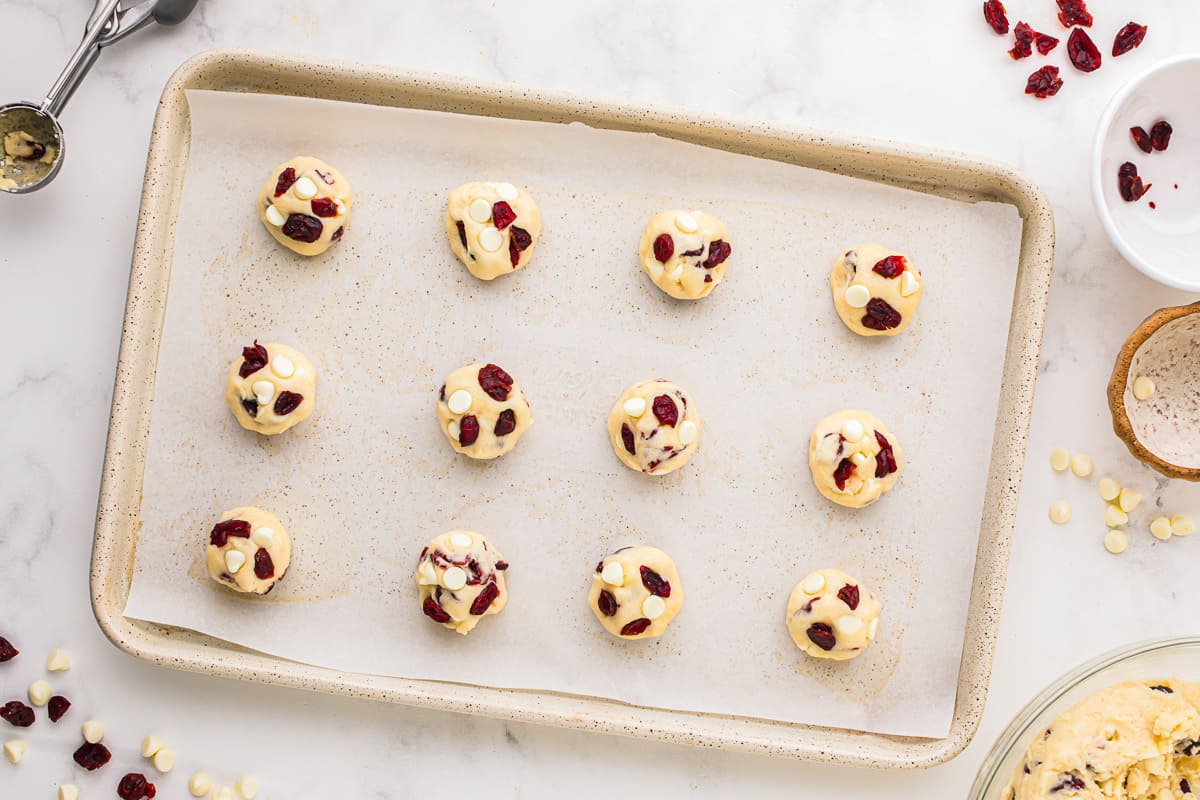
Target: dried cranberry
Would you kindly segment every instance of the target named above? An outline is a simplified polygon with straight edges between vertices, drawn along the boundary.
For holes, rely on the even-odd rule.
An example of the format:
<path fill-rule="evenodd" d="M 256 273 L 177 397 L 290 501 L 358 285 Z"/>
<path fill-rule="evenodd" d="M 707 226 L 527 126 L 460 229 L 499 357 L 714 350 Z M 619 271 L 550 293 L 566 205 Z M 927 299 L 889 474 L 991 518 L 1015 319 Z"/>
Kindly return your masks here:
<path fill-rule="evenodd" d="M 1149 134 L 1140 126 L 1135 126 L 1130 129 L 1131 136 L 1138 147 L 1145 153 L 1151 153 L 1153 149 L 1152 141 Z"/>
<path fill-rule="evenodd" d="M 634 435 L 628 424 L 622 423 L 621 434 L 622 442 L 627 452 L 632 455 L 636 455 Z"/>
<path fill-rule="evenodd" d="M 491 398 L 500 402 L 506 401 L 512 389 L 514 382 L 513 378 L 499 366 L 489 363 L 480 369 L 477 378 L 480 386 Z"/>
<path fill-rule="evenodd" d="M 84 742 L 73 754 L 74 761 L 80 766 L 89 771 L 93 771 L 107 764 L 111 758 L 111 753 L 103 744 Z"/>
<path fill-rule="evenodd" d="M 240 401 L 242 406 L 251 418 L 256 418 L 258 413 L 259 405 L 255 398 L 245 398 Z"/>
<path fill-rule="evenodd" d="M 50 698 L 48 705 L 48 715 L 50 720 L 55 723 L 59 721 L 65 714 L 71 705 L 70 701 L 66 698 L 60 695 L 55 695 Z"/>
<path fill-rule="evenodd" d="M 1180 784 L 1180 792 L 1186 795 L 1191 793 L 1191 787 L 1189 781 L 1186 779 L 1181 779 Z"/>
<path fill-rule="evenodd" d="M 1028 78 L 1025 93 L 1034 95 L 1035 97 L 1044 99 L 1056 95 L 1063 85 L 1063 81 L 1059 76 L 1059 70 L 1057 66 L 1047 65 L 1032 73 Z"/>
<path fill-rule="evenodd" d="M 283 391 L 277 396 L 274 406 L 274 412 L 279 416 L 286 416 L 294 411 L 303 401 L 303 395 L 289 391 Z"/>
<path fill-rule="evenodd" d="M 1035 45 L 1040 55 L 1045 55 L 1052 51 L 1059 43 L 1060 39 L 1044 33 L 1038 32 L 1035 35 Z"/>
<path fill-rule="evenodd" d="M 708 258 L 700 265 L 706 269 L 715 268 L 725 261 L 730 257 L 732 250 L 731 245 L 722 240 L 715 240 L 710 243 Z"/>
<path fill-rule="evenodd" d="M 294 168 L 288 167 L 281 172 L 277 179 L 274 196 L 279 197 L 285 193 L 297 180 L 297 175 Z"/>
<path fill-rule="evenodd" d="M 602 573 L 604 565 L 603 559 L 597 563 L 595 571 L 597 574 Z"/>
<path fill-rule="evenodd" d="M 504 571 L 508 569 L 510 565 L 505 561 L 501 560 L 496 562 L 495 569 L 499 571 Z"/>
<path fill-rule="evenodd" d="M 1147 26 L 1130 21 L 1116 35 L 1112 50 L 1112 57 L 1118 57 L 1140 46 L 1147 32 Z"/>
<path fill-rule="evenodd" d="M 666 232 L 657 236 L 653 243 L 653 252 L 657 261 L 664 263 L 668 261 L 674 254 L 674 244 L 672 236 Z"/>
<path fill-rule="evenodd" d="M 644 632 L 651 625 L 651 620 L 644 618 L 638 618 L 628 623 L 621 629 L 620 634 L 623 636 L 635 636 Z"/>
<path fill-rule="evenodd" d="M 0 636 L 0 663 L 10 661 L 18 655 L 20 651 L 15 648 L 6 638 Z"/>
<path fill-rule="evenodd" d="M 817 596 L 811 598 L 805 605 L 801 607 L 801 611 L 805 613 L 811 613 L 814 606 L 816 602 L 820 600 L 821 596 L 817 594 Z"/>
<path fill-rule="evenodd" d="M 1006 34 L 1009 30 L 1009 22 L 1006 15 L 1006 10 L 1000 0 L 987 0 L 983 4 L 983 13 L 986 21 L 997 34 Z"/>
<path fill-rule="evenodd" d="M 614 596 L 607 590 L 602 590 L 598 598 L 597 606 L 602 613 L 606 616 L 614 616 L 618 611 L 618 605 Z"/>
<path fill-rule="evenodd" d="M 254 572 L 257 577 L 262 580 L 267 580 L 274 577 L 275 570 L 272 558 L 267 550 L 261 548 L 256 551 L 254 558 Z"/>
<path fill-rule="evenodd" d="M 671 585 L 667 580 L 663 579 L 661 575 L 648 566 L 642 565 L 640 569 L 641 580 L 646 589 L 652 594 L 664 598 L 669 598 L 671 593 Z"/>
<path fill-rule="evenodd" d="M 444 610 L 432 596 L 426 598 L 423 604 L 423 610 L 424 614 L 432 619 L 436 622 L 443 623 L 449 622 L 451 619 L 450 615 Z"/>
<path fill-rule="evenodd" d="M 265 347 L 261 345 L 255 340 L 252 346 L 244 347 L 242 354 L 243 362 L 239 368 L 239 377 L 245 378 L 263 368 L 266 364 L 269 357 L 268 352 Z"/>
<path fill-rule="evenodd" d="M 492 208 L 492 219 L 493 223 L 497 229 L 502 230 L 512 223 L 517 216 L 508 203 L 504 201 L 497 201 Z"/>
<path fill-rule="evenodd" d="M 899 312 L 884 300 L 877 298 L 872 298 L 867 304 L 865 314 L 862 320 L 862 325 L 867 328 L 881 331 L 895 328 L 900 325 L 902 318 Z"/>
<path fill-rule="evenodd" d="M 1154 685 L 1149 687 L 1150 690 L 1155 691 L 1166 694 L 1172 694 L 1175 692 L 1170 687 L 1163 685 Z"/>
<path fill-rule="evenodd" d="M 515 268 L 519 262 L 520 257 L 520 253 L 527 249 L 532 243 L 532 236 L 524 229 L 514 225 L 510 230 L 509 249 L 511 265 Z"/>
<path fill-rule="evenodd" d="M 891 444 L 882 434 L 876 431 L 875 438 L 881 449 L 876 456 L 876 469 L 875 476 L 878 480 L 897 471 L 898 467 Z"/>
<path fill-rule="evenodd" d="M 1071 774 L 1065 774 L 1058 784 L 1050 788 L 1049 793 L 1053 794 L 1066 790 L 1081 790 L 1086 788 L 1086 783 L 1078 776 Z"/>
<path fill-rule="evenodd" d="M 251 534 L 251 524 L 246 520 L 232 519 L 216 523 L 210 534 L 210 541 L 213 546 L 224 547 L 229 536 L 249 538 Z"/>
<path fill-rule="evenodd" d="M 461 446 L 469 446 L 477 440 L 480 431 L 480 427 L 477 418 L 473 415 L 463 416 L 460 422 L 459 442 Z"/>
<path fill-rule="evenodd" d="M 328 185 L 333 185 L 335 181 L 331 173 L 326 173 L 319 169 L 314 169 L 315 174 L 324 182 Z"/>
<path fill-rule="evenodd" d="M 840 490 L 844 490 L 846 483 L 856 470 L 856 464 L 849 459 L 842 459 L 839 463 L 834 472 L 834 479 L 836 487 Z"/>
<path fill-rule="evenodd" d="M 341 240 L 344 234 L 344 226 L 339 226 L 331 236 L 331 242 L 336 242 Z"/>
<path fill-rule="evenodd" d="M 692 250 L 685 251 L 681 254 L 686 257 L 690 257 L 699 256 L 703 254 L 704 250 L 703 244 L 702 246 Z"/>
<path fill-rule="evenodd" d="M 128 773 L 120 780 L 117 790 L 118 796 L 125 800 L 143 800 L 143 798 L 154 798 L 156 793 L 155 786 L 147 780 L 142 773 Z"/>
<path fill-rule="evenodd" d="M 840 599 L 852 610 L 856 610 L 860 602 L 860 591 L 857 585 L 846 584 L 838 591 L 837 596 Z"/>
<path fill-rule="evenodd" d="M 1067 42 L 1067 50 L 1070 61 L 1075 68 L 1086 73 L 1098 69 L 1101 65 L 1101 54 L 1094 42 L 1083 28 L 1075 28 L 1071 33 Z"/>
<path fill-rule="evenodd" d="M 495 436 L 504 436 L 510 433 L 515 429 L 516 423 L 515 414 L 512 409 L 505 409 L 499 413 L 494 429 Z"/>
<path fill-rule="evenodd" d="M 898 277 L 905 269 L 905 260 L 903 256 L 895 255 L 890 255 L 877 262 L 873 267 L 873 271 L 885 278 L 890 279 Z"/>
<path fill-rule="evenodd" d="M 1057 4 L 1060 10 L 1058 17 L 1064 27 L 1071 27 L 1075 25 L 1079 25 L 1090 28 L 1093 23 L 1093 17 L 1087 9 L 1085 0 L 1057 0 Z"/>
<path fill-rule="evenodd" d="M 1138 174 L 1136 165 L 1131 162 L 1125 162 L 1119 168 L 1118 173 L 1120 194 L 1125 201 L 1133 202 L 1139 199 L 1151 188 L 1152 184 L 1143 184 L 1142 179 Z"/>
<path fill-rule="evenodd" d="M 1035 38 L 1035 31 L 1026 23 L 1020 20 L 1014 29 L 1015 46 L 1008 52 L 1015 61 L 1029 56 L 1032 54 L 1032 44 Z"/>
<path fill-rule="evenodd" d="M 474 600 L 469 610 L 469 614 L 478 616 L 485 613 L 499 595 L 499 588 L 497 584 L 493 582 L 488 584 Z"/>
<path fill-rule="evenodd" d="M 1160 120 L 1154 124 L 1150 132 L 1151 143 L 1155 151 L 1165 151 L 1168 147 L 1173 130 L 1172 126 L 1164 120 Z"/>
<path fill-rule="evenodd" d="M 32 708 L 19 701 L 13 700 L 0 707 L 0 718 L 12 725 L 16 727 L 28 727 L 32 725 L 35 720 L 35 715 Z"/>
<path fill-rule="evenodd" d="M 654 415 L 663 426 L 674 427 L 678 421 L 678 407 L 674 401 L 670 396 L 663 394 L 654 398 L 652 402 L 652 408 Z"/>
<path fill-rule="evenodd" d="M 316 216 L 325 218 L 338 216 L 338 209 L 336 204 L 331 198 L 325 197 L 323 198 L 316 198 L 312 199 L 310 205 L 313 212 Z"/>
<path fill-rule="evenodd" d="M 828 651 L 832 650 L 836 644 L 836 638 L 832 629 L 827 623 L 815 623 L 806 630 L 807 638 L 823 650 Z"/>
<path fill-rule="evenodd" d="M 465 229 L 465 225 L 463 221 L 459 220 L 456 224 L 460 242 L 463 248 L 467 248 L 467 239 Z"/>
<path fill-rule="evenodd" d="M 289 215 L 281 229 L 284 235 L 294 240 L 306 243 L 312 243 L 318 240 L 323 230 L 323 225 L 318 218 L 307 215 L 294 213 Z"/>

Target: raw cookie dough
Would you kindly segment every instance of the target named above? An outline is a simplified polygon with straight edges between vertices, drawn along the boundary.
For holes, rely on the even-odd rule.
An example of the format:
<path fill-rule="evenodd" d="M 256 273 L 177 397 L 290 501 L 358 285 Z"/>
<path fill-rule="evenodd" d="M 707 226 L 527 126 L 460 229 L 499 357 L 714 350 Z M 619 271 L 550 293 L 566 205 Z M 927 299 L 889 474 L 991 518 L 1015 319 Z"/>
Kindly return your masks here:
<path fill-rule="evenodd" d="M 51 120 L 33 108 L 22 106 L 12 106 L 4 116 L 5 129 L 1 130 L 3 150 L 0 154 L 0 190 L 13 191 L 38 183 L 52 173 L 61 155 L 62 149 L 59 134 Z"/>
<path fill-rule="evenodd" d="M 866 411 L 846 410 L 837 412 L 820 421 L 813 429 L 810 440 L 809 465 L 815 486 L 822 495 L 840 505 L 853 508 L 868 506 L 895 485 L 902 465 L 901 449 L 895 437 L 877 419 Z"/>
<path fill-rule="evenodd" d="M 700 418 L 695 403 L 682 388 L 664 379 L 654 379 L 640 382 L 629 387 L 619 398 L 610 413 L 607 424 L 610 442 L 617 457 L 630 469 L 654 475 L 664 475 L 680 468 L 693 456 L 699 444 Z"/>
<path fill-rule="evenodd" d="M 1176 680 L 1127 681 L 1096 692 L 1067 711 L 1033 739 L 1006 790 L 999 796 L 1004 800 L 1115 800 L 1195 800 L 1200 784 L 1200 686 Z"/>
<path fill-rule="evenodd" d="M 624 547 L 602 560 L 596 567 L 588 597 L 589 605 L 604 628 L 612 635 L 625 639 L 655 638 L 661 635 L 682 607 L 683 593 L 681 582 L 673 560 L 663 551 L 650 546 Z"/>
<path fill-rule="evenodd" d="M 508 373 L 498 366 L 490 363 L 469 365 L 456 370 L 449 375 L 439 392 L 436 408 L 441 429 L 456 451 L 475 459 L 485 460 L 497 458 L 509 452 L 532 423 L 530 406 L 521 388 Z"/>
<path fill-rule="evenodd" d="M 923 286 L 922 274 L 901 254 L 877 244 L 861 244 L 845 252 L 837 261 L 830 276 L 830 281 L 835 307 L 839 316 L 849 329 L 863 336 L 895 336 L 905 329 L 916 312 Z"/>
<path fill-rule="evenodd" d="M 258 195 L 257 208 L 261 222 L 276 240 L 298 254 L 312 256 L 322 253 L 343 236 L 352 200 L 352 192 L 349 183 L 338 171 L 319 159 L 306 156 L 297 156 L 278 166 L 264 184 Z"/>
<path fill-rule="evenodd" d="M 670 210 L 658 214 L 651 218 L 642 237 L 639 252 L 641 266 L 660 290 L 677 299 L 698 299 L 707 295 L 723 278 L 729 257 L 732 251 L 724 225 L 715 217 L 700 211 Z"/>
<path fill-rule="evenodd" d="M 487 281 L 527 266 L 542 229 L 539 208 L 528 194 L 508 182 L 472 182 L 457 187 L 449 195 L 445 223 L 451 249 L 475 277 Z"/>
<path fill-rule="evenodd" d="M 241 507 L 225 512 L 210 532 L 205 554 L 207 572 L 212 580 L 238 592 L 265 595 L 283 578 L 290 563 L 291 549 L 291 537 L 273 514 L 255 507 Z"/>
<path fill-rule="evenodd" d="M 875 638 L 881 606 L 873 594 L 852 577 L 836 569 L 821 569 L 807 576 L 795 586 L 789 598 L 785 620 L 790 636 L 798 647 L 812 657 L 835 660 L 847 660 L 858 656 Z"/>
<path fill-rule="evenodd" d="M 256 339 L 254 344 L 243 348 L 243 354 L 231 364 L 227 374 L 225 397 L 228 406 L 242 427 L 266 435 L 282 433 L 308 417 L 315 407 L 316 371 L 309 359 L 294 348 L 277 343 L 259 344 Z"/>
<path fill-rule="evenodd" d="M 499 552 L 480 534 L 467 531 L 450 531 L 434 538 L 422 551 L 416 571 L 416 579 L 423 613 L 435 622 L 464 635 L 470 632 L 484 616 L 499 613 L 507 602 L 504 572 L 509 566 Z"/>

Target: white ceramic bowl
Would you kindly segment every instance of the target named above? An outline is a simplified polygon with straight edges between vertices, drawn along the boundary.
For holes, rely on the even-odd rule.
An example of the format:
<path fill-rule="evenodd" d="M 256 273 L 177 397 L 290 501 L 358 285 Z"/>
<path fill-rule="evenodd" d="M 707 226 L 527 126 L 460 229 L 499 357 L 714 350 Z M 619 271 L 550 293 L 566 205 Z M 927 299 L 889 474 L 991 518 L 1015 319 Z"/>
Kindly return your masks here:
<path fill-rule="evenodd" d="M 1092 169 L 1092 194 L 1098 215 L 1113 244 L 1135 268 L 1162 284 L 1185 290 L 1200 291 L 1200 103 L 1196 100 L 1200 85 L 1200 55 L 1190 55 L 1161 63 L 1124 86 L 1114 97 L 1101 118 L 1093 148 Z M 1139 125 L 1148 132 L 1159 119 L 1166 119 L 1174 129 L 1167 151 L 1145 154 L 1134 144 L 1129 128 Z M 1154 185 L 1138 202 L 1124 202 L 1118 190 L 1118 169 L 1126 160 L 1136 164 L 1143 181 Z"/>

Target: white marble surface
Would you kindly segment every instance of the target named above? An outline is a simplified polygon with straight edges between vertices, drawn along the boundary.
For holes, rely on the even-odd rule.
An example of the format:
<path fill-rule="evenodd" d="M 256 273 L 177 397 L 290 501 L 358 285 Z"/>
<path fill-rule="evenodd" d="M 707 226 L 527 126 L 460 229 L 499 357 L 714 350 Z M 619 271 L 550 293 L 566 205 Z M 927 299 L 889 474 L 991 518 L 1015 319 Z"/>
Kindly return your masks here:
<path fill-rule="evenodd" d="M 1149 509 L 1139 509 L 1130 551 L 1116 559 L 1101 549 L 1101 507 L 1090 486 L 1046 468 L 1048 449 L 1061 443 L 1092 453 L 1100 471 L 1138 486 L 1170 510 L 1200 512 L 1200 489 L 1164 482 L 1131 459 L 1111 433 L 1103 392 L 1115 350 L 1132 327 L 1154 308 L 1193 299 L 1150 283 L 1123 262 L 1101 233 L 1087 194 L 1088 151 L 1101 108 L 1118 86 L 1158 60 L 1193 50 L 1200 11 L 1190 0 L 1093 0 L 1102 50 L 1130 17 L 1152 26 L 1143 48 L 1084 77 L 1067 68 L 1061 95 L 1041 104 L 1020 94 L 1034 63 L 1012 64 L 980 18 L 977 2 L 763 2 L 756 5 L 679 0 L 653 3 L 381 0 L 333 4 L 304 0 L 202 0 L 198 14 L 181 29 L 146 31 L 107 52 L 64 115 L 71 150 L 63 173 L 48 190 L 29 197 L 0 197 L 0 420 L 0 628 L 28 654 L 0 670 L 2 699 L 22 695 L 51 646 L 66 645 L 78 664 L 61 682 L 76 704 L 65 730 L 41 722 L 27 733 L 33 750 L 19 768 L 0 762 L 0 797 L 45 798 L 69 771 L 76 725 L 90 714 L 106 720 L 117 763 L 82 783 L 86 796 L 110 796 L 117 775 L 139 765 L 135 744 L 153 728 L 181 753 L 178 771 L 160 785 L 167 797 L 183 797 L 186 773 L 201 766 L 226 779 L 252 769 L 272 797 L 410 797 L 454 782 L 464 758 L 498 797 L 599 797 L 624 784 L 661 798 L 687 795 L 961 797 L 996 733 L 1033 692 L 1084 657 L 1145 637 L 1199 632 L 1187 613 L 1200 597 L 1193 575 L 1199 541 L 1154 542 L 1144 530 Z M 87 573 L 91 533 L 145 152 L 157 96 L 174 66 L 202 48 L 234 45 L 266 47 L 387 64 L 849 131 L 974 152 L 1013 164 L 1041 184 L 1057 211 L 1059 246 L 1026 474 L 990 700 L 978 737 L 964 755 L 939 769 L 900 774 L 814 766 L 418 711 L 189 676 L 143 664 L 115 651 L 99 633 L 88 606 Z M 40 98 L 73 47 L 91 5 L 84 0 L 0 0 L 7 40 L 0 59 L 0 98 Z M 1009 0 L 1010 16 L 1056 32 L 1051 0 Z M 1075 520 L 1063 529 L 1046 522 L 1046 507 L 1060 496 L 1075 502 Z"/>

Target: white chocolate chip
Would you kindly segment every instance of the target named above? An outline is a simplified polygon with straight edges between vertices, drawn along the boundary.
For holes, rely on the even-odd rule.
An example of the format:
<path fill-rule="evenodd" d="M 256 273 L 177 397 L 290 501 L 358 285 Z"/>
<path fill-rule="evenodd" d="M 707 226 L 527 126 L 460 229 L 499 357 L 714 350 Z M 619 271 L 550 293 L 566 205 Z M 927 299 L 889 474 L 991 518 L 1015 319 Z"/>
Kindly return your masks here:
<path fill-rule="evenodd" d="M 264 526 L 255 529 L 251 537 L 252 543 L 261 548 L 270 548 L 274 542 L 274 531 L 269 527 Z"/>
<path fill-rule="evenodd" d="M 233 800 L 234 796 L 232 790 L 228 787 L 221 787 L 213 791 L 212 800 Z"/>
<path fill-rule="evenodd" d="M 632 418 L 640 418 L 645 412 L 647 407 L 647 403 L 645 399 L 640 397 L 632 397 L 623 403 L 623 409 L 625 413 Z"/>
<path fill-rule="evenodd" d="M 612 561 L 604 565 L 601 574 L 602 581 L 607 584 L 615 587 L 619 587 L 623 585 L 625 576 L 623 567 L 621 563 L 616 561 Z"/>
<path fill-rule="evenodd" d="M 912 271 L 906 269 L 901 275 L 901 280 L 900 293 L 902 297 L 908 297 L 914 294 L 920 290 L 921 286 L 920 282 Z"/>
<path fill-rule="evenodd" d="M 1058 447 L 1051 451 L 1050 458 L 1050 464 L 1053 470 L 1059 472 L 1065 471 L 1069 468 L 1071 461 L 1071 456 L 1069 452 L 1066 448 Z"/>
<path fill-rule="evenodd" d="M 486 200 L 482 198 L 477 198 L 470 203 L 468 210 L 468 214 L 472 220 L 481 224 L 489 222 L 492 218 L 492 205 Z"/>
<path fill-rule="evenodd" d="M 318 189 L 315 182 L 306 176 L 302 176 L 294 183 L 292 187 L 296 197 L 303 200 L 308 200 L 316 196 Z"/>
<path fill-rule="evenodd" d="M 287 220 L 274 204 L 270 204 L 265 211 L 265 217 L 270 224 L 276 227 L 281 227 Z"/>
<path fill-rule="evenodd" d="M 694 216 L 684 211 L 676 212 L 674 222 L 676 227 L 681 231 L 685 233 L 694 233 L 699 229 L 699 225 Z"/>
<path fill-rule="evenodd" d="M 447 426 L 447 433 L 453 440 L 458 441 L 460 434 L 460 427 L 458 422 L 452 419 Z"/>
<path fill-rule="evenodd" d="M 104 735 L 104 725 L 100 722 L 96 720 L 87 720 L 81 727 L 81 732 L 86 742 L 93 744 L 99 743 L 102 739 Z"/>
<path fill-rule="evenodd" d="M 1170 519 L 1166 517 L 1157 517 L 1150 524 L 1150 533 L 1157 539 L 1164 541 L 1170 539 L 1173 533 Z"/>
<path fill-rule="evenodd" d="M 77 786 L 73 784 L 63 784 L 58 787 L 58 796 L 59 800 L 78 800 L 79 794 L 79 790 Z"/>
<path fill-rule="evenodd" d="M 27 751 L 27 744 L 23 741 L 18 739 L 6 742 L 3 747 L 5 755 L 10 762 L 14 764 L 18 763 Z"/>
<path fill-rule="evenodd" d="M 252 776 L 244 776 L 235 782 L 234 789 L 243 800 L 253 800 L 257 794 L 258 789 L 257 780 Z"/>
<path fill-rule="evenodd" d="M 418 585 L 424 585 L 434 586 L 438 585 L 438 580 L 436 572 L 431 562 L 427 560 L 423 560 L 418 567 Z"/>
<path fill-rule="evenodd" d="M 838 633 L 848 636 L 858 633 L 862 627 L 862 621 L 858 616 L 851 614 L 844 614 L 836 620 L 835 625 Z"/>
<path fill-rule="evenodd" d="M 855 419 L 849 419 L 843 425 L 841 429 L 841 434 L 849 443 L 858 443 L 865 435 L 865 427 L 861 422 Z"/>
<path fill-rule="evenodd" d="M 850 456 L 851 462 L 857 467 L 863 467 L 868 461 L 866 454 L 860 452 L 856 452 Z"/>
<path fill-rule="evenodd" d="M 1099 482 L 1098 489 L 1100 497 L 1107 502 L 1112 502 L 1118 498 L 1121 490 L 1119 485 L 1112 478 L 1106 477 Z"/>
<path fill-rule="evenodd" d="M 867 637 L 869 641 L 874 639 L 876 635 L 878 626 L 879 619 L 877 617 L 872 619 L 869 625 Z"/>
<path fill-rule="evenodd" d="M 1110 553 L 1115 555 L 1121 553 L 1126 549 L 1128 542 L 1127 534 L 1123 531 L 1118 529 L 1109 529 L 1106 534 L 1104 540 L 1105 549 Z"/>
<path fill-rule="evenodd" d="M 227 569 L 230 574 L 236 574 L 244 565 L 246 561 L 246 556 L 240 550 L 230 549 L 225 553 L 225 560 Z"/>
<path fill-rule="evenodd" d="M 1104 513 L 1104 520 L 1106 525 L 1113 528 L 1125 525 L 1128 521 L 1128 516 L 1117 504 L 1109 504 Z"/>
<path fill-rule="evenodd" d="M 852 308 L 864 308 L 869 302 L 871 298 L 870 292 L 867 287 L 861 284 L 854 284 L 847 287 L 844 294 L 844 298 L 847 305 Z"/>
<path fill-rule="evenodd" d="M 664 599 L 656 595 L 651 595 L 644 600 L 642 604 L 642 612 L 643 616 L 651 620 L 659 618 L 665 611 L 666 605 Z"/>
<path fill-rule="evenodd" d="M 148 735 L 143 740 L 141 744 L 141 754 L 143 757 L 150 758 L 160 751 L 164 749 L 166 745 L 161 739 L 153 735 Z"/>
<path fill-rule="evenodd" d="M 488 227 L 481 230 L 478 236 L 478 241 L 481 248 L 487 252 L 495 252 L 499 250 L 503 243 L 503 237 L 500 231 L 493 227 Z"/>
<path fill-rule="evenodd" d="M 170 772 L 173 768 L 175 764 L 175 755 L 173 751 L 168 748 L 163 748 L 153 755 L 152 760 L 153 765 L 157 771 L 164 774 Z"/>
<path fill-rule="evenodd" d="M 509 202 L 515 201 L 519 194 L 517 189 L 513 184 L 505 182 L 495 183 L 495 190 L 498 197 L 502 200 Z"/>
<path fill-rule="evenodd" d="M 686 445 L 690 444 L 696 440 L 698 431 L 696 424 L 692 421 L 686 420 L 680 425 L 679 432 L 679 440 L 681 444 Z"/>
<path fill-rule="evenodd" d="M 442 583 L 445 588 L 454 591 L 461 589 L 466 585 L 467 579 L 466 571 L 457 566 L 451 566 L 443 572 Z"/>
<path fill-rule="evenodd" d="M 211 787 L 211 780 L 209 776 L 201 771 L 192 775 L 188 781 L 188 790 L 191 795 L 195 797 L 203 797 L 208 794 Z"/>
<path fill-rule="evenodd" d="M 60 649 L 55 649 L 49 655 L 46 662 L 46 669 L 52 672 L 69 670 L 71 665 L 69 657 L 67 653 Z"/>
<path fill-rule="evenodd" d="M 826 585 L 826 581 L 824 577 L 821 573 L 813 573 L 806 578 L 802 585 L 802 589 L 805 593 L 810 595 L 815 594 L 823 590 Z"/>
<path fill-rule="evenodd" d="M 470 392 L 465 389 L 458 389 L 451 394 L 446 402 L 451 413 L 462 414 L 469 410 L 472 404 L 472 397 Z"/>
<path fill-rule="evenodd" d="M 271 369 L 278 377 L 286 379 L 291 377 L 295 372 L 295 367 L 293 361 L 285 355 L 278 355 L 271 358 Z"/>
<path fill-rule="evenodd" d="M 1148 377 L 1143 375 L 1138 377 L 1133 381 L 1132 392 L 1135 398 L 1140 401 L 1146 400 L 1153 395 L 1156 389 L 1154 381 Z"/>
<path fill-rule="evenodd" d="M 1071 470 L 1076 476 L 1084 478 L 1088 477 L 1092 474 L 1093 468 L 1093 462 L 1090 456 L 1083 454 L 1077 454 L 1072 456 L 1070 464 Z"/>
<path fill-rule="evenodd" d="M 1058 500 L 1051 504 L 1049 511 L 1049 519 L 1056 524 L 1065 524 L 1071 517 L 1071 507 L 1066 501 Z"/>
<path fill-rule="evenodd" d="M 44 706 L 48 703 L 53 692 L 50 684 L 44 680 L 37 680 L 30 684 L 27 691 L 29 699 L 32 705 L 38 707 Z"/>
<path fill-rule="evenodd" d="M 1118 504 L 1123 512 L 1127 513 L 1133 510 L 1141 502 L 1142 494 L 1130 489 L 1122 489 L 1118 499 Z"/>
<path fill-rule="evenodd" d="M 268 405 L 274 396 L 275 388 L 274 384 L 266 380 L 261 380 L 253 383 L 252 389 L 259 405 Z"/>
<path fill-rule="evenodd" d="M 1191 517 L 1184 515 L 1177 515 L 1171 518 L 1172 535 L 1184 537 L 1195 533 L 1195 524 Z"/>
<path fill-rule="evenodd" d="M 667 275 L 668 279 L 674 282 L 680 282 L 683 274 L 683 265 L 680 264 Z"/>
<path fill-rule="evenodd" d="M 462 533 L 455 533 L 450 536 L 450 541 L 452 545 L 458 548 L 467 548 L 472 546 L 473 540 L 470 535 Z"/>

